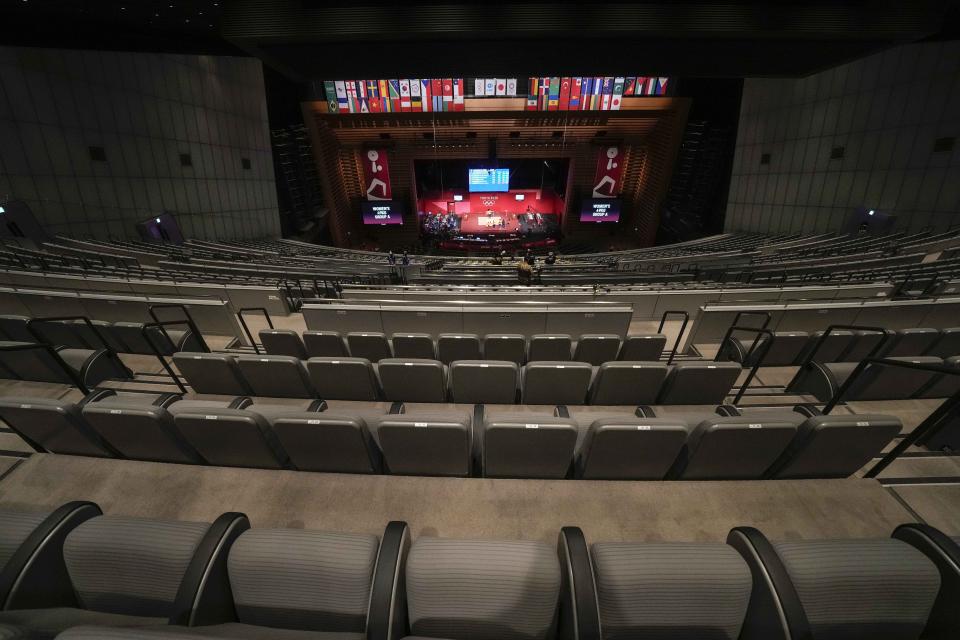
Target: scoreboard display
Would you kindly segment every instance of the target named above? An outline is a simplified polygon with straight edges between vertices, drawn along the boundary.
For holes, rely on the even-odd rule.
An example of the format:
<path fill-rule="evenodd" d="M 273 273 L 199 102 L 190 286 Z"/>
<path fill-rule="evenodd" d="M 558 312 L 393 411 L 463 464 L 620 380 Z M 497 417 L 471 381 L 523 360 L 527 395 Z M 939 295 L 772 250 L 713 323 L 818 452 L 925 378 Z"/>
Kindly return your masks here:
<path fill-rule="evenodd" d="M 492 168 L 486 169 L 468 169 L 468 184 L 470 192 L 505 192 L 509 191 L 509 169 L 503 168 Z"/>

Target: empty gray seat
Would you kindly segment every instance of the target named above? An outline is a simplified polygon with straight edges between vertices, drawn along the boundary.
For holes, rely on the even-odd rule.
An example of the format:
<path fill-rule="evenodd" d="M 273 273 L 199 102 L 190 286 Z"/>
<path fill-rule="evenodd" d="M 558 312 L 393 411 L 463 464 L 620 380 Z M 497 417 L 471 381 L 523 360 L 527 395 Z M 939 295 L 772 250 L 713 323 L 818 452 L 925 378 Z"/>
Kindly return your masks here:
<path fill-rule="evenodd" d="M 325 411 L 320 413 L 312 412 L 293 412 L 269 416 L 269 422 L 283 449 L 288 452 L 292 464 L 295 468 L 306 471 L 338 473 L 378 473 L 381 468 L 381 456 L 378 448 L 373 440 L 366 420 L 360 416 Z"/>
<path fill-rule="evenodd" d="M 718 404 L 722 403 L 736 381 L 741 371 L 741 364 L 733 362 L 682 362 L 673 365 L 664 382 L 664 384 L 656 404 Z"/>
<path fill-rule="evenodd" d="M 480 340 L 476 334 L 455 334 L 443 333 L 438 336 L 437 343 L 437 350 L 439 359 L 445 364 L 449 364 L 457 360 L 478 360 L 482 358 Z"/>
<path fill-rule="evenodd" d="M 33 446 L 52 453 L 102 457 L 113 457 L 117 452 L 94 430 L 88 424 L 81 414 L 81 407 L 71 401 L 45 398 L 32 398 L 0 397 L 0 419 Z"/>
<path fill-rule="evenodd" d="M 472 433 L 470 416 L 452 413 L 413 413 L 382 416 L 375 427 L 375 436 L 382 452 L 385 468 L 390 474 L 465 477 L 470 475 L 472 460 Z"/>
<path fill-rule="evenodd" d="M 520 368 L 515 362 L 492 360 L 458 360 L 449 365 L 449 385 L 452 402 L 467 404 L 514 404 L 517 399 Z"/>
<path fill-rule="evenodd" d="M 263 407 L 259 407 L 256 411 L 239 408 L 233 409 L 197 404 L 202 401 L 184 401 L 171 405 L 170 410 L 174 417 L 176 426 L 193 448 L 200 453 L 208 463 L 219 466 L 247 467 L 276 469 L 289 468 L 289 458 L 270 426 Z"/>
<path fill-rule="evenodd" d="M 358 332 L 351 332 L 347 334 L 347 343 L 352 357 L 364 358 L 375 364 L 381 359 L 393 357 L 393 355 L 390 344 L 384 333 Z"/>
<path fill-rule="evenodd" d="M 620 348 L 620 337 L 615 334 L 585 334 L 577 342 L 574 357 L 574 361 L 587 362 L 594 366 L 599 366 L 607 362 L 616 361 Z"/>
<path fill-rule="evenodd" d="M 883 357 L 900 357 L 919 356 L 925 354 L 940 339 L 940 333 L 937 329 L 927 328 L 908 328 L 897 330 L 883 351 Z"/>
<path fill-rule="evenodd" d="M 105 321 L 91 320 L 90 325 L 81 320 L 71 321 L 75 330 L 87 344 L 91 349 L 99 349 L 107 346 L 117 353 L 132 353 L 133 351 L 124 343 L 113 329 L 112 324 Z"/>
<path fill-rule="evenodd" d="M 531 362 L 524 367 L 522 375 L 522 400 L 524 404 L 566 404 L 575 405 L 584 404 L 592 375 L 592 368 L 588 363 L 578 362 Z"/>
<path fill-rule="evenodd" d="M 27 324 L 30 319 L 29 317 L 14 315 L 0 315 L 0 335 L 5 340 L 15 342 L 34 342 L 37 340 L 27 328 Z"/>
<path fill-rule="evenodd" d="M 590 405 L 632 405 L 651 404 L 655 402 L 668 371 L 668 367 L 665 363 L 655 362 L 638 362 L 615 361 L 604 363 L 598 367 L 590 391 Z"/>
<path fill-rule="evenodd" d="M 9 351 L 0 351 L 0 376 L 29 381 L 71 385 L 76 384 L 69 371 L 87 387 L 93 387 L 108 379 L 115 378 L 127 379 L 131 376 L 130 372 L 104 349 L 94 350 L 50 346 L 56 352 L 56 357 L 45 348 L 28 348 Z M 32 345 L 38 343 L 0 342 L 0 346 L 18 347 Z"/>
<path fill-rule="evenodd" d="M 723 543 L 655 542 L 646 543 L 610 542 L 591 545 L 600 621 L 605 638 L 653 638 L 670 639 L 693 638 L 707 640 L 737 640 L 741 633 L 748 618 L 753 582 L 750 568 L 736 549 Z"/>
<path fill-rule="evenodd" d="M 943 365 L 958 371 L 958 374 L 936 374 L 932 380 L 926 384 L 916 396 L 922 398 L 947 398 L 952 396 L 960 390 L 960 356 L 951 356 L 943 360 Z"/>
<path fill-rule="evenodd" d="M 264 329 L 259 332 L 259 338 L 267 354 L 289 356 L 300 359 L 306 359 L 308 356 L 300 334 L 293 330 L 271 329 Z"/>
<path fill-rule="evenodd" d="M 380 361 L 376 368 L 379 377 L 384 398 L 391 401 L 426 402 L 444 402 L 446 398 L 446 369 L 443 364 L 436 360 L 419 359 L 389 358 Z"/>
<path fill-rule="evenodd" d="M 622 418 L 603 418 L 594 421 L 587 430 L 576 461 L 576 477 L 587 479 L 654 480 L 663 479 L 671 468 L 687 438 L 688 428 L 684 420 L 679 420 L 623 416 Z"/>
<path fill-rule="evenodd" d="M 700 422 L 692 430 L 689 437 L 668 477 L 674 479 L 696 480 L 701 479 L 758 479 L 763 477 L 767 471 L 782 454 L 797 433 L 797 424 L 801 418 L 799 414 L 797 421 L 766 419 L 748 416 L 732 417 L 711 417 Z"/>
<path fill-rule="evenodd" d="M 882 342 L 886 336 L 887 340 L 874 357 L 879 357 L 891 342 L 893 335 L 893 331 L 887 331 L 883 333 L 872 331 L 861 331 L 859 330 L 854 332 L 854 337 L 851 345 L 848 349 L 841 357 L 841 361 L 846 362 L 858 362 L 868 357 L 875 347 Z"/>
<path fill-rule="evenodd" d="M 342 337 L 338 332 L 330 331 L 305 331 L 302 337 L 307 353 L 309 357 L 345 357 L 349 356 L 347 347 Z"/>
<path fill-rule="evenodd" d="M 813 360 L 820 362 L 836 362 L 841 360 L 841 356 L 852 346 L 855 340 L 854 332 L 847 330 L 833 330 L 823 341 L 821 345 L 816 346 L 826 331 L 817 331 L 811 334 L 809 342 L 798 357 L 797 364 L 812 356 Z"/>
<path fill-rule="evenodd" d="M 151 403 L 126 396 L 112 396 L 99 401 L 85 404 L 81 411 L 82 417 L 99 436 L 123 456 L 132 459 L 179 463 L 196 463 L 204 462 L 179 431 L 168 408 L 180 398 L 175 394 L 164 394 Z"/>
<path fill-rule="evenodd" d="M 938 338 L 923 355 L 940 357 L 946 359 L 955 356 L 960 355 L 960 327 L 943 328 Z"/>
<path fill-rule="evenodd" d="M 826 415 L 810 417 L 800 425 L 796 436 L 787 449 L 769 471 L 768 476 L 775 478 L 839 478 L 848 477 L 868 463 L 872 458 L 879 455 L 883 450 L 902 430 L 902 422 L 895 417 L 879 415 Z"/>
<path fill-rule="evenodd" d="M 193 390 L 199 394 L 236 395 L 247 395 L 251 392 L 239 369 L 235 356 L 221 353 L 180 352 L 173 354 L 172 359 L 178 370 Z"/>
<path fill-rule="evenodd" d="M 145 323 L 133 322 L 114 322 L 107 331 L 114 335 L 114 340 L 126 345 L 126 353 L 153 355 L 154 351 L 151 345 L 165 355 L 170 355 L 179 351 L 191 351 L 199 349 L 199 344 L 188 331 L 174 329 L 170 327 L 145 327 Z"/>
<path fill-rule="evenodd" d="M 870 365 L 850 386 L 844 396 L 844 401 L 861 400 L 883 400 L 904 399 L 912 397 L 935 378 L 938 374 L 926 371 L 883 365 Z M 853 362 L 845 365 L 826 365 L 825 369 L 834 375 L 830 386 L 835 389 L 845 381 L 855 368 Z M 942 359 L 927 356 L 892 358 L 890 359 L 918 364 L 942 365 Z"/>
<path fill-rule="evenodd" d="M 556 550 L 540 541 L 463 540 L 436 538 L 420 535 L 410 548 L 405 571 L 406 605 L 410 636 L 422 640 L 429 638 L 469 638 L 477 640 L 547 640 L 554 637 L 561 583 L 561 572 Z"/>
<path fill-rule="evenodd" d="M 483 343 L 483 357 L 489 360 L 510 361 L 522 366 L 526 360 L 526 338 L 520 334 L 489 334 L 485 336 Z"/>
<path fill-rule="evenodd" d="M 378 400 L 381 396 L 379 384 L 370 361 L 364 358 L 340 357 L 312 357 L 306 363 L 307 370 L 313 386 L 321 398 L 339 400 L 360 400 L 371 401 Z"/>
<path fill-rule="evenodd" d="M 666 343 L 666 336 L 662 334 L 651 334 L 649 335 L 628 335 L 623 342 L 617 359 L 628 361 L 654 361 L 659 360 L 664 350 Z"/>
<path fill-rule="evenodd" d="M 746 367 L 755 366 L 759 358 L 763 357 L 762 366 L 787 366 L 795 364 L 809 343 L 811 337 L 805 332 L 797 331 L 774 332 L 772 341 L 766 336 L 761 336 L 754 348 L 755 334 L 742 337 L 732 336 L 723 348 L 729 359 L 740 363 Z"/>
<path fill-rule="evenodd" d="M 528 362 L 551 361 L 567 361 L 571 359 L 572 340 L 570 335 L 563 334 L 538 334 L 531 336 L 529 342 L 527 360 Z"/>
<path fill-rule="evenodd" d="M 87 343 L 77 331 L 74 324 L 61 321 L 35 321 L 30 322 L 30 327 L 37 336 L 41 342 L 53 345 L 61 345 L 73 348 L 87 349 L 103 347 L 99 344 L 93 345 Z"/>
<path fill-rule="evenodd" d="M 317 392 L 312 386 L 306 370 L 301 360 L 293 356 L 251 355 L 242 355 L 237 358 L 237 364 L 253 395 L 270 397 L 297 398 L 317 398 Z"/>
<path fill-rule="evenodd" d="M 543 478 L 565 478 L 571 468 L 578 439 L 578 430 L 576 422 L 568 418 L 541 416 L 526 414 L 511 415 L 507 414 L 488 419 L 484 424 L 479 445 L 482 468 L 484 477 Z"/>
<path fill-rule="evenodd" d="M 434 360 L 437 359 L 436 352 L 433 340 L 429 334 L 423 333 L 406 333 L 404 334 L 394 334 L 392 338 L 392 343 L 394 356 L 398 358 L 413 358 Z"/>

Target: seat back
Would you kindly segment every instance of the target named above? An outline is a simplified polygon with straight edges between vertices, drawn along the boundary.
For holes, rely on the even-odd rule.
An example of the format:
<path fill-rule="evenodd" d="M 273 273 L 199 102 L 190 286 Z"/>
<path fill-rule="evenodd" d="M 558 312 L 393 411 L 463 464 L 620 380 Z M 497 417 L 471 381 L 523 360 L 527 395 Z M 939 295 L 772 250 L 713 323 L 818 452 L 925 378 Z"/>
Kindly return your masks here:
<path fill-rule="evenodd" d="M 470 475 L 472 459 L 472 436 L 469 416 L 452 414 L 401 414 L 383 416 L 375 427 L 378 442 L 383 453 L 384 465 L 391 474 L 465 477 Z"/>
<path fill-rule="evenodd" d="M 907 328 L 897 330 L 884 351 L 883 357 L 904 357 L 924 355 L 940 339 L 940 331 L 932 328 Z"/>
<path fill-rule="evenodd" d="M 485 336 L 483 344 L 483 357 L 488 360 L 510 361 L 520 365 L 525 364 L 527 351 L 526 338 L 521 334 L 489 334 Z"/>
<path fill-rule="evenodd" d="M 378 536 L 365 534 L 328 532 L 293 529 L 254 529 L 246 531 L 238 537 L 231 548 L 228 559 L 229 580 L 238 619 L 241 623 L 262 627 L 309 631 L 362 633 L 366 626 L 367 611 L 379 544 Z"/>
<path fill-rule="evenodd" d="M 47 511 L 17 511 L 4 509 L 0 511 L 0 570 L 4 567 L 30 535 L 51 513 Z"/>
<path fill-rule="evenodd" d="M 449 366 L 449 383 L 452 402 L 464 404 L 513 404 L 517 401 L 518 383 L 521 369 L 515 362 L 492 360 L 457 360 Z"/>
<path fill-rule="evenodd" d="M 696 638 L 706 640 L 737 640 L 747 615 L 753 584 L 750 569 L 739 553 L 730 546 L 720 543 L 593 543 L 591 550 L 597 593 L 597 599 L 604 638 Z"/>
<path fill-rule="evenodd" d="M 88 348 L 97 349 L 104 348 L 104 343 L 117 353 L 132 353 L 132 351 L 119 337 L 113 329 L 113 325 L 109 322 L 96 320 L 91 320 L 90 324 L 93 325 L 93 329 L 82 320 L 71 321 L 75 330 L 81 337 L 88 346 Z"/>
<path fill-rule="evenodd" d="M 917 396 L 921 398 L 944 398 L 951 397 L 960 390 L 960 375 L 941 374 L 937 374 L 932 381 L 925 386 Z M 944 359 L 943 365 L 955 369 L 960 369 L 960 356 L 952 356 Z"/>
<path fill-rule="evenodd" d="M 437 360 L 417 359 L 391 358 L 382 360 L 377 367 L 383 393 L 385 399 L 391 401 L 420 402 L 444 402 L 447 396 L 446 383 L 446 373 L 444 365 Z"/>
<path fill-rule="evenodd" d="M 449 364 L 457 360 L 478 360 L 482 358 L 479 337 L 475 334 L 451 334 L 443 333 L 438 336 L 437 345 L 438 358 L 445 364 Z"/>
<path fill-rule="evenodd" d="M 516 416 L 504 415 L 487 421 L 483 427 L 481 448 L 484 477 L 547 478 L 563 478 L 567 476 L 573 461 L 578 435 L 577 423 L 568 418 L 521 415 Z"/>
<path fill-rule="evenodd" d="M 92 348 L 103 348 L 99 343 L 93 345 L 87 344 L 81 335 L 77 332 L 74 324 L 61 321 L 34 321 L 29 325 L 39 337 L 41 342 L 53 345 L 60 345 L 75 348 L 87 349 Z"/>
<path fill-rule="evenodd" d="M 250 394 L 250 390 L 239 369 L 234 355 L 217 353 L 180 352 L 172 356 L 173 361 L 179 371 L 193 390 L 199 394 L 240 395 Z"/>
<path fill-rule="evenodd" d="M 145 324 L 137 322 L 115 322 L 110 328 L 109 332 L 114 335 L 114 340 L 123 343 L 126 347 L 126 353 L 132 353 L 150 355 L 154 354 L 151 344 L 164 355 L 171 355 L 177 351 L 175 346 L 159 326 L 147 327 L 146 331 L 149 335 L 149 340 L 144 334 Z"/>
<path fill-rule="evenodd" d="M 289 458 L 264 417 L 254 412 L 240 409 L 207 408 L 178 410 L 175 403 L 171 408 L 177 427 L 184 437 L 211 465 L 278 469 L 287 467 Z"/>
<path fill-rule="evenodd" d="M 83 522 L 67 535 L 63 548 L 63 556 L 68 573 L 82 607 L 94 611 L 157 618 L 160 624 L 166 624 L 181 583 L 196 549 L 209 527 L 207 523 L 162 521 L 120 516 L 98 516 Z"/>
<path fill-rule="evenodd" d="M 811 637 L 821 640 L 843 640 L 857 638 L 888 640 L 913 640 L 920 637 L 939 591 L 940 577 L 935 565 L 918 550 L 897 539 L 868 539 L 777 542 L 773 545 L 793 585 L 810 627 Z"/>
<path fill-rule="evenodd" d="M 625 416 L 621 418 L 604 418 L 594 421 L 587 431 L 577 458 L 576 477 L 587 479 L 662 480 L 671 468 L 687 438 L 688 428 L 683 420 L 641 418 Z"/>
<path fill-rule="evenodd" d="M 31 343 L 37 340 L 27 328 L 27 322 L 31 319 L 25 316 L 9 315 L 0 315 L 0 335 L 5 340 L 16 342 L 24 342 Z"/>
<path fill-rule="evenodd" d="M 672 365 L 657 401 L 658 404 L 721 404 L 741 373 L 741 364 L 733 362 L 682 362 Z"/>
<path fill-rule="evenodd" d="M 382 359 L 393 357 L 393 355 L 390 344 L 385 335 L 385 334 L 377 332 L 351 332 L 347 334 L 347 342 L 351 357 L 365 358 L 371 362 L 375 363 Z"/>
<path fill-rule="evenodd" d="M 797 433 L 797 424 L 784 420 L 762 419 L 746 416 L 725 418 L 719 417 L 703 420 L 694 428 L 669 476 L 673 478 L 690 479 L 758 479 L 764 477 L 767 471 L 782 454 Z"/>
<path fill-rule="evenodd" d="M 960 355 L 960 327 L 942 328 L 939 337 L 930 347 L 924 355 L 940 357 L 944 359 Z"/>
<path fill-rule="evenodd" d="M 131 459 L 178 463 L 195 463 L 203 461 L 177 430 L 172 416 L 164 406 L 151 405 L 129 401 L 91 402 L 84 405 L 80 413 L 93 430 L 123 456 Z"/>
<path fill-rule="evenodd" d="M 264 329 L 259 332 L 259 338 L 267 354 L 288 356 L 300 359 L 307 359 L 307 352 L 299 333 L 293 330 L 271 329 Z"/>
<path fill-rule="evenodd" d="M 554 637 L 555 621 L 561 585 L 561 574 L 556 551 L 542 542 L 456 540 L 419 536 L 411 547 L 406 565 L 405 580 L 409 626 L 412 635 L 436 638 L 469 638 L 473 640 L 546 640 Z"/>
<path fill-rule="evenodd" d="M 655 362 L 640 362 L 612 361 L 600 365 L 593 380 L 590 393 L 590 405 L 631 405 L 654 404 L 669 369 L 665 363 Z"/>
<path fill-rule="evenodd" d="M 305 363 L 313 386 L 321 398 L 336 400 L 351 400 L 374 401 L 381 397 L 379 385 L 369 360 L 363 358 L 341 357 L 312 357 Z"/>
<path fill-rule="evenodd" d="M 938 375 L 934 372 L 883 365 L 873 365 L 860 374 L 848 389 L 843 398 L 847 401 L 858 400 L 888 400 L 909 398 L 916 394 Z M 916 357 L 897 357 L 891 359 L 920 364 L 943 364 L 941 359 L 928 356 L 918 356 Z"/>
<path fill-rule="evenodd" d="M 237 360 L 240 371 L 250 388 L 253 395 L 269 397 L 302 398 L 318 397 L 312 386 L 302 361 L 296 357 L 288 356 L 240 355 Z"/>
<path fill-rule="evenodd" d="M 564 334 L 537 334 L 530 337 L 527 358 L 528 362 L 551 361 L 567 361 L 571 359 L 571 355 L 572 341 L 571 336 Z"/>
<path fill-rule="evenodd" d="M 888 330 L 884 335 L 878 332 L 862 331 L 855 331 L 853 340 L 851 345 L 845 353 L 841 355 L 841 360 L 845 362 L 858 362 L 868 357 L 871 351 L 883 340 L 885 336 L 894 333 Z M 892 340 L 892 336 L 886 343 L 888 346 Z M 882 354 L 879 351 L 878 356 Z"/>
<path fill-rule="evenodd" d="M 317 413 L 292 413 L 272 417 L 269 421 L 276 436 L 284 450 L 288 452 L 292 463 L 298 470 L 337 473 L 378 473 L 381 468 L 380 453 L 370 434 L 367 424 L 362 418 L 325 412 Z"/>
<path fill-rule="evenodd" d="M 0 419 L 29 441 L 52 453 L 101 457 L 111 457 L 115 454 L 110 448 L 90 427 L 83 418 L 78 407 L 72 402 L 54 399 L 2 397 L 0 401 Z"/>
<path fill-rule="evenodd" d="M 649 335 L 628 335 L 623 342 L 618 357 L 619 360 L 631 361 L 655 361 L 659 360 L 664 350 L 667 337 L 663 334 L 651 334 Z"/>
<path fill-rule="evenodd" d="M 584 404 L 592 373 L 592 368 L 588 363 L 574 362 L 558 362 L 543 361 L 528 363 L 523 370 L 522 394 L 523 404 L 553 404 L 580 405 Z"/>
<path fill-rule="evenodd" d="M 883 450 L 902 430 L 902 422 L 895 417 L 878 415 L 827 415 L 808 418 L 799 428 L 797 436 L 771 470 L 770 476 L 777 478 L 837 478 L 848 477 L 863 467 L 874 457 L 880 455 Z"/>
<path fill-rule="evenodd" d="M 48 351 L 40 348 L 15 351 L 0 351 L 0 369 L 18 379 L 30 381 L 64 384 L 74 384 L 69 376 Z M 0 342 L 0 346 L 17 346 L 25 344 L 18 342 Z M 84 350 L 87 355 L 90 351 Z M 30 342 L 35 345 L 35 340 Z"/>
<path fill-rule="evenodd" d="M 413 358 L 433 360 L 437 359 L 434 343 L 432 338 L 429 334 L 423 333 L 406 333 L 404 334 L 394 334 L 392 338 L 392 343 L 394 356 L 398 358 Z"/>
<path fill-rule="evenodd" d="M 302 336 L 306 351 L 309 357 L 347 357 L 349 354 L 345 343 L 342 337 L 338 332 L 332 331 L 305 331 Z"/>
<path fill-rule="evenodd" d="M 815 361 L 820 362 L 840 362 L 843 354 L 854 344 L 855 336 L 853 332 L 848 330 L 832 330 L 821 345 L 814 353 L 817 343 L 825 332 L 817 331 L 811 334 L 809 341 L 798 357 L 798 362 L 804 360 L 808 355 L 812 354 Z"/>
<path fill-rule="evenodd" d="M 762 345 L 766 343 L 766 339 L 762 339 L 753 353 L 747 360 L 745 366 L 754 366 L 762 354 L 763 358 L 762 366 L 787 366 L 795 364 L 810 341 L 810 336 L 804 331 L 783 331 L 775 332 L 768 351 L 764 355 L 764 349 Z M 752 338 L 743 340 L 748 350 L 752 344 Z"/>
<path fill-rule="evenodd" d="M 599 366 L 607 362 L 616 361 L 620 348 L 620 337 L 615 334 L 587 334 L 581 336 L 577 343 L 574 357 L 574 361 L 587 362 L 594 366 Z"/>

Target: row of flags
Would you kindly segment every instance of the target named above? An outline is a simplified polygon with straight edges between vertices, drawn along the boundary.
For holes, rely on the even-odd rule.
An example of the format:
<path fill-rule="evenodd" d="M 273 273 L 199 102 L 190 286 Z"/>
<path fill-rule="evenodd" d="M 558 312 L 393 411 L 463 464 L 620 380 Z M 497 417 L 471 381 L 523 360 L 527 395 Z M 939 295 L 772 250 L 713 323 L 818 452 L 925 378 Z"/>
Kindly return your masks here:
<path fill-rule="evenodd" d="M 526 96 L 525 109 L 529 111 L 578 110 L 619 110 L 623 96 L 666 96 L 669 77 L 537 77 L 527 79 L 526 93 L 516 78 L 489 79 L 474 78 L 466 85 L 472 92 L 465 94 L 464 78 L 323 81 L 330 113 L 374 113 L 464 111 L 466 97 Z"/>

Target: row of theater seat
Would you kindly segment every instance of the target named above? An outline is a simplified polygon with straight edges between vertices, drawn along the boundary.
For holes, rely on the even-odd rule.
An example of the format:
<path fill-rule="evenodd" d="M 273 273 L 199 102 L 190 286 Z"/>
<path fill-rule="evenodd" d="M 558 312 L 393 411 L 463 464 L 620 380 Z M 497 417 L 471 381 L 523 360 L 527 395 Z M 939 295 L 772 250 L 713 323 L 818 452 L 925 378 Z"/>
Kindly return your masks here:
<path fill-rule="evenodd" d="M 614 360 L 635 361 L 650 361 L 659 360 L 666 344 L 666 336 L 662 334 L 632 335 L 622 340 L 617 334 L 590 334 L 579 336 L 576 340 L 568 334 L 536 334 L 527 339 L 523 334 L 489 334 L 482 337 L 476 334 L 441 333 L 436 339 L 425 333 L 394 334 L 389 338 L 382 332 L 350 332 L 345 336 L 333 331 L 306 331 L 302 335 L 292 330 L 267 329 L 259 332 L 259 338 L 268 354 L 293 356 L 303 360 L 312 357 L 361 357 L 374 362 L 394 357 L 437 359 L 447 364 L 457 360 L 477 360 L 482 359 L 511 361 L 521 365 L 533 361 L 557 361 L 574 360 L 597 365 Z"/>
<path fill-rule="evenodd" d="M 26 342 L 0 341 L 0 378 L 15 380 L 73 385 L 79 380 L 89 389 L 108 379 L 130 379 L 132 375 L 128 368 L 117 358 L 104 349 L 97 350 L 54 346 L 39 345 L 32 341 Z M 59 359 L 50 353 L 51 349 Z"/>
<path fill-rule="evenodd" d="M 104 514 L 94 502 L 70 502 L 51 512 L 0 511 L 0 561 L 2 565 L 0 631 L 5 639 L 117 640 L 207 638 L 314 640 L 577 640 L 675 638 L 734 640 L 951 639 L 959 635 L 960 541 L 924 524 L 903 524 L 888 538 L 771 541 L 755 527 L 736 527 L 723 542 L 592 542 L 576 527 L 562 528 L 555 548 L 542 541 L 459 539 L 412 534 L 404 521 L 388 522 L 380 535 L 315 530 L 254 527 L 243 513 L 225 513 L 211 523 L 155 520 Z"/>
<path fill-rule="evenodd" d="M 83 320 L 41 320 L 31 321 L 30 317 L 11 315 L 0 315 L 0 339 L 18 342 L 39 342 L 76 349 L 98 350 L 108 347 L 117 353 L 153 355 L 154 351 L 150 343 L 165 356 L 178 351 L 200 350 L 200 341 L 190 330 L 184 330 L 168 327 L 164 330 L 155 326 L 148 327 L 142 322 L 111 322 L 91 320 L 89 325 Z"/>
<path fill-rule="evenodd" d="M 691 361 L 668 365 L 662 362 L 614 361 L 595 367 L 586 362 L 562 361 L 531 362 L 521 367 L 514 362 L 490 360 L 458 360 L 446 365 L 437 360 L 409 358 L 385 358 L 374 364 L 365 358 L 345 357 L 312 357 L 305 361 L 289 356 L 182 352 L 173 355 L 174 363 L 196 393 L 207 394 L 340 400 L 435 402 L 511 404 L 518 401 L 524 404 L 589 404 L 610 405 L 664 404 L 720 404 L 740 375 L 741 365 L 730 362 Z"/>
<path fill-rule="evenodd" d="M 832 330 L 821 345 L 820 341 L 825 332 L 782 331 L 773 333 L 773 337 L 761 336 L 754 347 L 756 335 L 745 332 L 731 336 L 721 347 L 719 359 L 728 359 L 742 363 L 746 367 L 753 367 L 762 356 L 762 366 L 786 366 L 802 364 L 810 357 L 819 362 L 858 362 L 868 357 L 883 340 L 883 345 L 873 357 L 899 357 L 928 356 L 944 358 L 960 355 L 960 327 L 939 330 L 931 328 L 911 328 L 884 332 L 857 330 Z"/>
<path fill-rule="evenodd" d="M 960 356 L 953 356 L 946 359 L 930 356 L 915 357 L 893 357 L 888 360 L 916 365 L 941 367 L 957 372 L 952 374 L 920 369 L 874 364 L 868 366 L 848 388 L 843 395 L 843 401 L 947 398 L 960 391 Z M 824 402 L 832 398 L 858 367 L 856 363 L 835 363 L 811 362 L 799 370 L 787 387 L 787 392 L 809 394 Z"/>
<path fill-rule="evenodd" d="M 99 390 L 79 404 L 49 399 L 0 399 L 0 418 L 39 451 L 169 462 L 345 473 L 383 473 L 411 475 L 643 480 L 648 479 L 733 479 L 847 477 L 864 466 L 898 435 L 903 425 L 896 417 L 877 415 L 813 415 L 792 411 L 753 410 L 745 415 L 730 406 L 721 407 L 722 414 L 657 414 L 648 406 L 613 414 L 596 408 L 541 407 L 538 412 L 510 413 L 509 408 L 457 406 L 438 411 L 428 405 L 304 402 L 299 405 L 254 403 L 247 396 L 228 400 L 182 400 L 177 394 L 149 395 Z"/>

